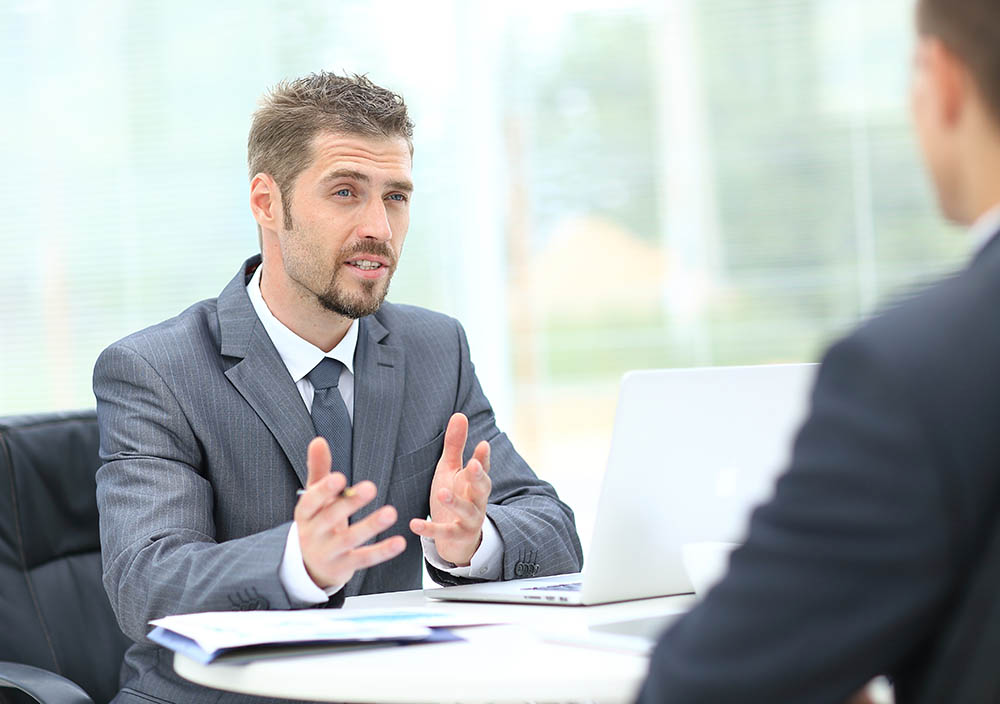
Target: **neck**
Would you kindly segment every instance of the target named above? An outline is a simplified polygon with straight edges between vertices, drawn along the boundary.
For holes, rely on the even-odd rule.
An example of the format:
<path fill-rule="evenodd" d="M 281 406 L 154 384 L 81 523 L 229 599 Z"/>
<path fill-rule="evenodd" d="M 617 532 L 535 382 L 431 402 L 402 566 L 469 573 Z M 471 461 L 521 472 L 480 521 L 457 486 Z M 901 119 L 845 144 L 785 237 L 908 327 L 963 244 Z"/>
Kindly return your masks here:
<path fill-rule="evenodd" d="M 324 351 L 329 352 L 344 338 L 352 323 L 352 319 L 341 316 L 323 307 L 312 293 L 304 289 L 281 272 L 274 270 L 273 258 L 264 258 L 261 267 L 260 289 L 264 301 L 274 317 L 297 335 Z"/>
<path fill-rule="evenodd" d="M 960 193 L 960 211 L 958 219 L 965 225 L 970 225 L 1000 203 L 1000 129 L 991 117 L 981 110 L 974 111 L 969 120 L 964 138 L 960 138 L 958 154 Z"/>
<path fill-rule="evenodd" d="M 1000 181 L 1000 163 L 997 168 L 992 169 L 985 173 L 983 177 L 969 183 L 969 191 L 966 224 L 971 225 L 988 212 L 1000 204 L 1000 189 L 998 185 Z"/>

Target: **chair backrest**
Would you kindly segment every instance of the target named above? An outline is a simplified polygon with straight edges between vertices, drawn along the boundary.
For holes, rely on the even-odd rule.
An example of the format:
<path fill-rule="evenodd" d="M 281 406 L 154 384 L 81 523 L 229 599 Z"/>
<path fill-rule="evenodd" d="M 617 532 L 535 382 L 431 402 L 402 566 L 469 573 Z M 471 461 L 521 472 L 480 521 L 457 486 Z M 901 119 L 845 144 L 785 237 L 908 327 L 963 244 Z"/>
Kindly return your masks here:
<path fill-rule="evenodd" d="M 95 476 L 100 464 L 98 453 L 99 435 L 95 412 L 81 412 L 0 418 L 0 625 L 0 659 L 37 666 L 57 673 L 78 683 L 97 702 L 108 702 L 117 692 L 123 653 L 130 642 L 120 631 L 103 588 Z"/>

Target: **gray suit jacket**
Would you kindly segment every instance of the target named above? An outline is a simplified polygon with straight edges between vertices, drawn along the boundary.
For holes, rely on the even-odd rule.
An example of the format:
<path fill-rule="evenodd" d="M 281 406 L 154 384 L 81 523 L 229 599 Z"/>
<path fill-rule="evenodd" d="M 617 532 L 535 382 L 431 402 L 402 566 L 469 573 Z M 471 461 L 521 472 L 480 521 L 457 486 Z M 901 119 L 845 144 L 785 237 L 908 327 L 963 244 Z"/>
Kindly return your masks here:
<path fill-rule="evenodd" d="M 277 352 L 253 309 L 244 288 L 260 257 L 248 260 L 217 299 L 201 301 L 176 317 L 114 343 L 97 359 L 94 381 L 104 463 L 97 476 L 105 586 L 121 628 L 136 643 L 126 654 L 119 701 L 139 701 L 132 692 L 170 701 L 213 701 L 219 693 L 191 685 L 173 674 L 172 655 L 147 640 L 148 620 L 169 614 L 230 609 L 286 609 L 316 606 L 290 600 L 277 575 L 298 489 L 306 482 L 306 446 L 314 435 L 312 420 Z M 503 579 L 530 572 L 554 574 L 579 570 L 583 560 L 571 510 L 559 500 L 551 486 L 538 479 L 495 425 L 493 412 L 475 376 L 464 332 L 456 320 L 416 307 L 385 304 L 375 315 L 362 319 L 355 361 L 354 480 L 371 479 L 379 488 L 378 498 L 356 515 L 359 519 L 387 502 L 398 508 L 398 522 L 377 539 L 400 533 L 407 538 L 407 550 L 392 561 L 356 573 L 343 591 L 348 595 L 420 588 L 422 553 L 419 539 L 408 530 L 409 519 L 428 515 L 429 487 L 450 415 L 460 411 L 470 418 L 467 458 L 478 441 L 490 440 L 492 492 L 488 512 L 504 542 Z M 456 579 L 432 569 L 432 577 L 444 583 Z"/>

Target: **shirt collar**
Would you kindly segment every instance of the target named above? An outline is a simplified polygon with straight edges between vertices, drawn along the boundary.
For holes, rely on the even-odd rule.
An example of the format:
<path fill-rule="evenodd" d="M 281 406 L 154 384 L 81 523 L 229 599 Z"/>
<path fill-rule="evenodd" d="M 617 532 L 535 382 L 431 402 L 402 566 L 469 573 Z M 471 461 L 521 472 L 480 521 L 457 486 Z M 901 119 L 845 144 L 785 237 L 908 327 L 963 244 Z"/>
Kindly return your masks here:
<path fill-rule="evenodd" d="M 296 334 L 273 315 L 264 300 L 260 290 L 260 280 L 263 266 L 258 266 L 246 287 L 252 306 L 280 356 L 294 382 L 297 383 L 303 378 L 326 356 L 341 362 L 353 374 L 354 357 L 359 333 L 359 321 L 355 318 L 341 341 L 328 353 L 319 348 Z"/>
<path fill-rule="evenodd" d="M 1000 230 L 1000 203 L 999 203 L 979 217 L 969 230 L 969 234 L 973 255 L 979 254 Z"/>

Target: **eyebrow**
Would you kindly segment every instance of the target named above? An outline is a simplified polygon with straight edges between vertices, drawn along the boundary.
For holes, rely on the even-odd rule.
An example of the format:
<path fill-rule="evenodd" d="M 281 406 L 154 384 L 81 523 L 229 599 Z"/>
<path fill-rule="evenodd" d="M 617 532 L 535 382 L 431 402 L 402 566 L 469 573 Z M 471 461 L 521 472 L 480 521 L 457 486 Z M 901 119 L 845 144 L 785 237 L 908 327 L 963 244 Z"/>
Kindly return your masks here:
<path fill-rule="evenodd" d="M 324 184 L 341 179 L 350 179 L 365 183 L 371 183 L 371 179 L 367 174 L 351 169 L 337 169 L 325 175 L 320 181 Z M 414 189 L 412 182 L 405 180 L 394 180 L 386 184 L 389 189 L 404 191 L 410 194 Z"/>

